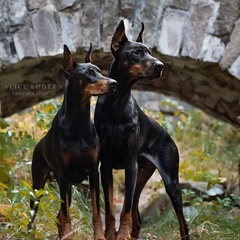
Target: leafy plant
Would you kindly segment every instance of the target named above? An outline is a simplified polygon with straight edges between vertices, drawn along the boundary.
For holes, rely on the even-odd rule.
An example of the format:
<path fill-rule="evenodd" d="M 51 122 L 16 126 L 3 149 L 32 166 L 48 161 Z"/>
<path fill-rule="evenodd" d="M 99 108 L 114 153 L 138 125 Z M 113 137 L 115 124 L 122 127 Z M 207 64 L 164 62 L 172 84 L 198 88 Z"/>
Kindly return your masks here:
<path fill-rule="evenodd" d="M 61 104 L 63 98 L 57 98 L 40 103 L 29 109 L 5 119 L 0 119 L 0 235 L 0 239 L 52 239 L 57 238 L 56 218 L 61 202 L 57 185 L 55 181 L 47 183 L 44 189 L 34 191 L 31 187 L 31 162 L 32 152 L 37 141 L 43 137 L 51 125 L 52 120 Z M 208 188 L 224 180 L 231 186 L 237 183 L 238 177 L 237 167 L 239 157 L 240 141 L 240 132 L 229 125 L 208 116 L 201 111 L 196 109 L 185 110 L 174 101 L 166 100 L 163 104 L 173 110 L 174 117 L 158 112 L 143 109 L 146 113 L 166 128 L 175 141 L 179 149 L 180 157 L 180 177 L 186 180 L 203 181 L 208 183 Z M 215 201 L 207 201 L 209 197 L 203 193 L 200 197 L 193 191 L 186 189 L 183 192 L 183 199 L 185 204 L 189 205 L 195 209 L 191 214 L 186 216 L 189 221 L 190 230 L 192 240 L 199 239 L 216 240 L 236 239 L 240 238 L 239 229 L 240 218 L 239 211 L 239 205 L 240 199 L 239 195 L 231 194 L 223 198 L 219 198 Z M 89 196 L 78 186 L 73 188 L 73 198 L 71 210 L 74 238 L 84 240 L 89 239 L 93 235 L 91 223 L 91 206 Z M 169 211 L 162 215 L 156 214 L 147 223 L 143 223 L 141 234 L 142 239 L 161 239 L 168 240 L 179 239 L 178 223 L 174 211 Z M 29 207 L 30 198 L 38 199 L 42 195 L 41 200 L 37 202 L 39 209 L 36 219 L 36 229 L 29 232 L 27 225 L 32 214 Z M 114 176 L 114 192 L 115 200 L 119 200 L 122 194 L 119 189 L 124 187 L 124 171 L 115 171 Z M 164 187 L 161 180 L 150 185 L 155 195 L 158 193 L 158 189 Z M 6 179 L 11 179 L 12 183 L 11 187 Z M 101 205 L 103 205 L 103 196 L 101 190 Z"/>

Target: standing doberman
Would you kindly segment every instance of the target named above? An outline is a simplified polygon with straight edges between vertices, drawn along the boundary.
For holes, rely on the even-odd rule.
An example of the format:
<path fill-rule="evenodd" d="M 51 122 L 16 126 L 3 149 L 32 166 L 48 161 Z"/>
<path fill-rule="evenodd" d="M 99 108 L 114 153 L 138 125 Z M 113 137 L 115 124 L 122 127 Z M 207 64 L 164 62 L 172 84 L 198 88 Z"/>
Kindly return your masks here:
<path fill-rule="evenodd" d="M 148 180 L 152 175 L 156 168 L 161 175 L 165 185 L 166 190 L 171 200 L 179 221 L 181 238 L 185 240 L 189 240 L 188 231 L 188 227 L 183 215 L 181 190 L 180 190 L 178 177 L 179 163 L 179 157 L 178 150 L 174 142 L 167 132 L 156 122 L 144 114 L 131 94 L 131 86 L 139 79 L 143 79 L 147 81 L 160 77 L 164 65 L 158 60 L 152 56 L 150 50 L 142 43 L 143 39 L 142 35 L 144 28 L 143 24 L 136 42 L 128 41 L 125 32 L 124 22 L 122 20 L 116 29 L 111 42 L 111 50 L 114 57 L 115 58 L 111 66 L 109 77 L 117 80 L 118 84 L 116 91 L 112 95 L 99 97 L 97 103 L 95 113 L 95 125 L 100 138 L 101 148 L 100 158 L 101 164 L 101 175 L 105 199 L 105 218 L 106 224 L 105 237 L 109 240 L 128 240 L 132 238 L 138 238 L 141 224 L 138 207 L 139 198 L 143 188 Z M 120 225 L 116 238 L 115 233 L 115 220 L 113 206 L 113 180 L 112 169 L 125 169 L 125 197 L 123 207 L 120 218 Z M 130 236 L 131 222 L 132 224 L 132 231 Z"/>
<path fill-rule="evenodd" d="M 99 194 L 99 176 L 98 169 L 100 144 L 95 127 L 90 118 L 90 97 L 100 95 L 111 93 L 116 87 L 117 83 L 115 80 L 102 76 L 97 66 L 90 63 L 91 57 L 91 45 L 85 59 L 85 63 L 79 64 L 75 62 L 67 46 L 64 44 L 63 64 L 64 74 L 66 78 L 64 97 L 64 102 L 53 120 L 52 125 L 46 136 L 41 139 L 34 149 L 32 165 L 33 190 L 43 188 L 49 175 L 52 171 L 59 185 L 61 200 L 61 207 L 57 217 L 59 221 L 58 228 L 60 238 L 71 240 L 71 224 L 69 208 L 71 203 L 71 192 L 72 184 L 80 183 L 89 176 L 91 197 L 93 212 L 92 218 L 94 229 L 94 239 L 105 239 L 102 228 L 102 224 L 100 215 Z M 38 206 L 34 204 L 34 198 L 30 202 L 31 209 L 34 209 L 34 215 L 28 227 L 32 228 Z"/>

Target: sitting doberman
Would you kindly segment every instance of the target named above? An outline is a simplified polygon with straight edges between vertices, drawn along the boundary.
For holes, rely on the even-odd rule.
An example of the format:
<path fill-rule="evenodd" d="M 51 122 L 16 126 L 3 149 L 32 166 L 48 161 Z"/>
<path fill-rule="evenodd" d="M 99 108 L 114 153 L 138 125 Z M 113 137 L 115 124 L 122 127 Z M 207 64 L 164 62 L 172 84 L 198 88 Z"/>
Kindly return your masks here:
<path fill-rule="evenodd" d="M 59 185 L 61 201 L 61 207 L 57 219 L 59 220 L 58 229 L 60 238 L 69 239 L 73 239 L 71 235 L 71 223 L 69 210 L 71 202 L 71 192 L 72 184 L 80 183 L 89 176 L 91 198 L 93 211 L 92 219 L 94 228 L 94 239 L 105 239 L 102 228 L 102 224 L 100 215 L 99 192 L 99 174 L 98 170 L 100 145 L 96 130 L 94 125 L 90 118 L 90 97 L 112 93 L 115 89 L 117 84 L 115 80 L 105 77 L 101 74 L 98 67 L 90 63 L 91 57 L 91 44 L 85 59 L 85 63 L 79 64 L 74 60 L 67 46 L 64 44 L 63 63 L 64 74 L 66 78 L 64 97 L 63 103 L 53 120 L 52 125 L 46 136 L 42 138 L 35 148 L 33 153 L 32 168 L 33 189 L 42 189 L 52 171 Z M 35 210 L 28 228 L 32 228 L 38 207 L 34 202 L 35 198 L 30 201 L 30 208 Z"/>
<path fill-rule="evenodd" d="M 176 213 L 179 222 L 181 238 L 185 240 L 189 240 L 188 227 L 183 215 L 181 191 L 179 185 L 178 173 L 179 167 L 179 157 L 178 150 L 174 142 L 167 132 L 156 122 L 144 114 L 131 94 L 131 88 L 136 81 L 140 79 L 147 81 L 160 77 L 163 69 L 163 64 L 157 59 L 152 56 L 150 50 L 143 43 L 143 35 L 144 26 L 142 22 L 142 28 L 136 41 L 130 41 L 126 38 L 124 23 L 122 20 L 116 29 L 111 42 L 111 50 L 114 57 L 115 58 L 110 68 L 109 77 L 117 80 L 118 84 L 116 91 L 112 95 L 106 96 L 99 96 L 95 111 L 95 125 L 100 139 L 101 147 L 100 155 L 101 169 L 101 175 L 105 199 L 105 220 L 106 224 L 105 235 L 106 239 L 111 240 L 128 240 L 132 238 L 138 238 L 140 230 L 141 221 L 139 215 L 138 204 L 140 195 L 144 186 L 155 170 L 156 168 L 161 175 L 165 185 L 166 191 L 170 198 Z M 115 229 L 115 221 L 113 205 L 113 178 L 112 169 L 125 169 L 125 195 L 123 207 L 120 218 L 120 226 L 116 236 Z"/>

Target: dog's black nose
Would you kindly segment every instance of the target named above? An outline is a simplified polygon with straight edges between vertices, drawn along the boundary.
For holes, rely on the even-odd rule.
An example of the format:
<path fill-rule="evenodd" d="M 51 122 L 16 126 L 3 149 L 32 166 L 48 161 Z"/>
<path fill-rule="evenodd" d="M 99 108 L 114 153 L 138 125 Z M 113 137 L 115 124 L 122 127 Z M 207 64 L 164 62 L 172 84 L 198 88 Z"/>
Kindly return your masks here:
<path fill-rule="evenodd" d="M 109 80 L 109 85 L 110 87 L 115 88 L 117 85 L 117 81 L 113 80 Z"/>
<path fill-rule="evenodd" d="M 160 73 L 163 69 L 164 67 L 164 64 L 162 62 L 158 61 L 157 60 L 154 64 L 155 68 L 158 70 L 159 70 Z"/>

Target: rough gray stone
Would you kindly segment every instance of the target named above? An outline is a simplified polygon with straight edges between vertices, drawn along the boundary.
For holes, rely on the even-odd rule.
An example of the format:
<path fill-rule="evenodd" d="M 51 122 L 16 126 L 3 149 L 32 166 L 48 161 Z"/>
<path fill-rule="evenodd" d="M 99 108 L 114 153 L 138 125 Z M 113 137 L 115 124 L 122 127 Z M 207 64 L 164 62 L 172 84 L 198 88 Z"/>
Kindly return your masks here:
<path fill-rule="evenodd" d="M 226 47 L 226 50 L 220 62 L 220 66 L 225 69 L 229 67 L 235 60 L 240 54 L 240 18 L 239 20 L 235 22 L 235 25 L 230 37 L 230 40 Z"/>
<path fill-rule="evenodd" d="M 119 1 L 111 0 L 69 0 L 24 0 L 0 0 L 0 86 L 2 82 L 11 83 L 20 83 L 27 81 L 35 83 L 50 82 L 60 80 L 58 89 L 47 96 L 33 97 L 22 96 L 13 99 L 11 94 L 0 89 L 0 99 L 2 103 L 3 116 L 7 116 L 39 101 L 50 98 L 62 93 L 63 85 L 61 62 L 62 45 L 67 44 L 71 51 L 75 51 L 74 55 L 81 61 L 83 60 L 82 52 L 88 48 L 91 41 L 94 47 L 93 62 L 106 72 L 113 57 L 110 52 L 110 44 L 112 36 L 120 19 L 124 19 L 127 34 L 130 40 L 135 40 L 141 28 L 141 21 L 145 24 L 144 38 L 146 45 L 153 48 L 153 55 L 162 60 L 165 65 L 163 75 L 159 80 L 148 82 L 144 81 L 136 83 L 135 87 L 139 90 L 160 92 L 168 95 L 172 95 L 204 110 L 208 113 L 235 126 L 240 123 L 235 121 L 240 111 L 240 83 L 239 79 L 240 31 L 240 0 L 234 0 L 138 0 L 123 0 Z M 184 26 L 184 19 L 183 14 L 187 18 Z"/>
<path fill-rule="evenodd" d="M 211 33 L 218 36 L 223 36 L 230 33 L 232 30 L 234 23 L 237 19 L 239 17 L 240 9 L 240 1 L 238 0 L 230 0 L 232 1 L 226 0 L 222 0 L 218 2 L 220 2 L 220 5 L 218 11 L 217 17 L 214 23 L 213 28 Z"/>
<path fill-rule="evenodd" d="M 9 60 L 7 52 L 3 42 L 0 42 L 0 51 L 1 61 L 3 65 L 3 62 L 9 62 Z"/>
<path fill-rule="evenodd" d="M 0 50 L 1 64 L 3 65 L 7 65 L 17 63 L 19 61 L 14 48 L 13 44 L 13 40 L 11 35 L 7 35 L 3 41 L 1 43 Z"/>
<path fill-rule="evenodd" d="M 57 10 L 61 10 L 66 8 L 69 7 L 73 6 L 73 5 L 75 2 L 75 0 L 54 0 L 55 5 L 54 3 L 55 7 L 56 5 Z"/>
<path fill-rule="evenodd" d="M 7 1 L 8 5 L 8 13 L 10 22 L 12 26 L 19 25 L 23 25 L 25 22 L 27 14 L 27 10 L 25 0 L 17 0 L 19 1 L 13 0 L 9 0 Z"/>
<path fill-rule="evenodd" d="M 77 47 L 81 46 L 82 45 L 83 37 L 80 32 L 80 27 L 75 27 L 79 25 L 80 18 L 80 14 L 79 11 L 75 11 L 77 12 L 68 13 L 70 12 L 60 12 L 59 15 L 61 25 L 62 33 L 62 43 L 67 45 L 70 49 L 72 51 L 76 51 Z"/>
<path fill-rule="evenodd" d="M 3 21 L 0 20 L 0 41 L 3 41 L 6 35 L 6 29 L 4 25 L 5 25 Z"/>
<path fill-rule="evenodd" d="M 146 0 L 142 0 L 144 1 L 137 1 L 135 13 L 134 27 L 133 31 L 130 31 L 133 33 L 134 39 L 138 36 L 140 29 L 140 22 L 144 22 L 145 27 L 144 36 L 144 43 L 150 47 L 150 48 L 156 46 L 158 41 L 157 40 L 159 36 L 160 21 L 162 16 L 162 12 L 164 7 L 165 1 L 155 0 L 150 1 Z"/>
<path fill-rule="evenodd" d="M 93 49 L 99 49 L 101 45 L 100 42 L 100 25 L 101 21 L 100 14 L 100 1 L 82 1 L 80 7 L 82 15 L 80 17 L 80 23 L 78 27 L 80 27 L 83 40 L 82 42 L 82 46 L 87 49 L 89 48 L 90 41 L 93 45 Z"/>
<path fill-rule="evenodd" d="M 58 34 L 56 22 L 54 16 L 55 9 L 53 5 L 47 5 L 36 13 L 32 15 L 32 21 L 34 33 L 37 45 L 37 49 L 39 56 L 43 56 L 54 55 L 58 54 L 62 52 L 62 44 L 59 38 L 58 39 Z"/>
<path fill-rule="evenodd" d="M 120 15 L 125 18 L 130 19 L 132 19 L 134 15 L 135 4 L 135 0 L 121 0 L 120 3 Z"/>
<path fill-rule="evenodd" d="M 189 10 L 189 9 L 191 5 L 191 0 L 169 0 L 167 4 L 170 6 L 171 6 L 175 8 L 185 10 Z"/>
<path fill-rule="evenodd" d="M 110 50 L 110 46 L 111 40 L 117 25 L 118 25 L 120 19 L 119 14 L 119 10 L 118 5 L 117 5 L 115 0 L 105 0 L 103 6 L 102 5 L 103 10 L 102 17 L 102 32 L 101 36 L 102 42 L 101 47 L 102 47 L 104 51 L 109 52 Z"/>
<path fill-rule="evenodd" d="M 21 60 L 25 57 L 37 57 L 37 53 L 35 43 L 35 41 L 32 28 L 30 26 L 26 26 L 14 34 L 14 37 L 13 37 L 16 50 L 19 60 Z"/>
<path fill-rule="evenodd" d="M 46 1 L 48 0 L 27 0 L 27 6 L 30 11 L 36 9 L 38 9 L 46 5 Z"/>
<path fill-rule="evenodd" d="M 216 13 L 216 7 L 220 4 L 211 0 L 193 0 L 192 3 L 190 10 L 190 17 L 187 24 L 186 23 L 186 27 L 184 30 L 184 43 L 182 51 L 182 55 L 184 56 L 188 56 L 195 59 L 198 59 L 202 49 L 204 40 L 209 29 L 209 26 L 213 23 L 213 19 Z"/>
<path fill-rule="evenodd" d="M 229 69 L 229 72 L 234 76 L 240 80 L 240 57 L 239 55 L 235 61 L 234 61 Z"/>
<path fill-rule="evenodd" d="M 202 51 L 198 56 L 201 60 L 202 58 L 204 62 L 219 62 L 219 61 L 223 55 L 225 50 L 225 45 L 221 40 L 220 38 L 211 35 L 207 35 L 204 39 L 203 44 Z"/>
<path fill-rule="evenodd" d="M 159 40 L 157 50 L 163 54 L 174 56 L 178 56 L 182 45 L 183 32 L 183 28 L 186 22 L 187 17 L 187 13 L 186 11 L 178 10 L 170 8 L 167 8 L 164 13 L 160 37 Z"/>

